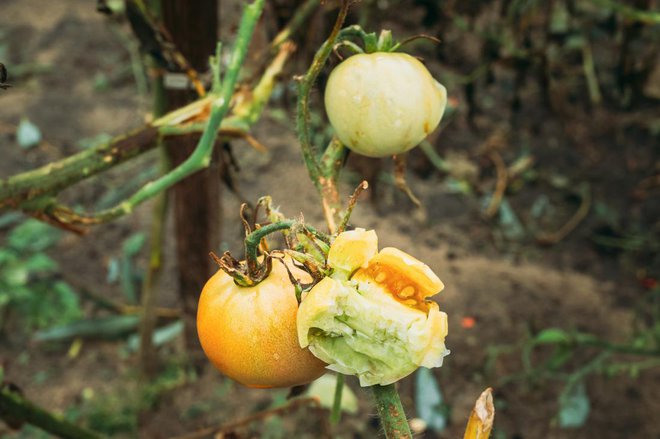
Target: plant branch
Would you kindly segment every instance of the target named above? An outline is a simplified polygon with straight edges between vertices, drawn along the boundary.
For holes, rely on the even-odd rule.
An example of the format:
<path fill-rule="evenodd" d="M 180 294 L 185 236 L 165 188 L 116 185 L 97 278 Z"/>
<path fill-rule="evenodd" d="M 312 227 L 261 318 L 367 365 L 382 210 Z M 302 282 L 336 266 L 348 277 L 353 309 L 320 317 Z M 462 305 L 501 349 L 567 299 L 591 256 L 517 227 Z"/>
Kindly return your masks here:
<path fill-rule="evenodd" d="M 59 161 L 48 164 L 39 168 L 16 175 L 0 181 L 0 209 L 7 208 L 18 208 L 25 202 L 30 201 L 46 194 L 58 192 L 71 185 L 111 168 L 132 158 L 154 148 L 158 134 L 158 130 L 150 125 L 133 131 L 125 135 L 119 136 L 96 147 L 88 149 Z"/>
<path fill-rule="evenodd" d="M 230 103 L 238 77 L 239 72 L 243 64 L 253 32 L 264 5 L 264 0 L 256 0 L 244 9 L 235 45 L 227 72 L 224 76 L 219 96 L 213 95 L 211 105 L 211 113 L 206 127 L 195 149 L 188 159 L 165 175 L 143 187 L 125 201 L 113 208 L 101 212 L 92 220 L 100 222 L 105 222 L 131 212 L 136 206 L 169 188 L 188 176 L 210 165 L 211 154 L 217 138 L 220 125 L 229 109 Z M 217 58 L 215 62 L 221 62 Z"/>
<path fill-rule="evenodd" d="M 95 439 L 103 437 L 95 432 L 85 429 L 67 421 L 62 417 L 51 413 L 25 399 L 17 389 L 12 389 L 10 384 L 3 384 L 0 388 L 0 418 L 6 421 L 8 425 L 18 428 L 24 423 L 28 423 L 57 436 L 73 439 Z"/>
<path fill-rule="evenodd" d="M 376 406 L 379 417 L 387 439 L 412 439 L 412 434 L 403 409 L 395 384 L 390 384 L 386 386 L 375 385 L 371 387 L 376 401 Z"/>
<path fill-rule="evenodd" d="M 153 341 L 153 335 L 157 322 L 157 307 L 159 291 L 156 285 L 161 272 L 163 257 L 163 243 L 165 239 L 165 225 L 167 214 L 167 205 L 168 198 L 166 193 L 160 193 L 156 199 L 151 220 L 149 261 L 145 278 L 142 285 L 141 303 L 142 309 L 140 327 L 140 355 L 141 371 L 144 377 L 150 377 L 155 374 L 157 366 L 157 360 L 155 348 Z M 171 167 L 165 151 L 161 145 L 161 166 L 165 172 Z"/>
<path fill-rule="evenodd" d="M 259 17 L 263 8 L 264 0 L 256 0 L 252 4 L 246 7 L 242 18 L 231 60 L 220 91 L 210 96 L 210 113 L 206 127 L 200 139 L 196 148 L 188 159 L 176 168 L 153 182 L 148 183 L 125 201 L 114 207 L 100 212 L 94 215 L 76 213 L 68 209 L 46 201 L 46 205 L 38 204 L 34 207 L 47 212 L 54 220 L 64 224 L 78 224 L 85 225 L 103 223 L 132 212 L 136 206 L 174 185 L 184 178 L 208 166 L 210 162 L 210 157 L 217 138 L 220 125 L 228 111 L 239 73 L 245 58 L 250 40 Z M 162 125 L 171 120 L 172 114 L 156 121 L 153 125 Z M 177 111 L 177 115 L 188 107 Z"/>
<path fill-rule="evenodd" d="M 316 53 L 310 67 L 305 75 L 301 78 L 298 88 L 299 93 L 298 97 L 296 121 L 296 129 L 302 149 L 304 161 L 309 173 L 310 177 L 315 184 L 318 190 L 322 191 L 322 185 L 319 179 L 321 171 L 318 159 L 318 149 L 312 144 L 309 126 L 309 103 L 311 90 L 332 51 L 342 26 L 345 20 L 349 7 L 349 2 L 344 0 L 331 33 L 327 39 Z"/>
<path fill-rule="evenodd" d="M 9 208 L 22 209 L 44 220 L 54 219 L 43 213 L 44 205 L 49 205 L 51 211 L 60 212 L 62 219 L 72 218 L 74 223 L 93 224 L 100 222 L 78 217 L 71 209 L 57 205 L 51 200 L 40 202 L 34 201 L 45 196 L 55 195 L 63 189 L 110 169 L 155 148 L 161 136 L 177 135 L 201 132 L 205 129 L 211 106 L 211 96 L 207 96 L 179 109 L 171 111 L 148 125 L 66 158 L 20 174 L 0 180 L 0 210 Z M 233 109 L 233 114 L 222 121 L 217 135 L 238 138 L 247 138 L 249 127 L 257 121 L 271 95 L 274 83 L 293 49 L 291 45 L 280 46 L 280 51 L 267 68 L 249 96 Z"/>

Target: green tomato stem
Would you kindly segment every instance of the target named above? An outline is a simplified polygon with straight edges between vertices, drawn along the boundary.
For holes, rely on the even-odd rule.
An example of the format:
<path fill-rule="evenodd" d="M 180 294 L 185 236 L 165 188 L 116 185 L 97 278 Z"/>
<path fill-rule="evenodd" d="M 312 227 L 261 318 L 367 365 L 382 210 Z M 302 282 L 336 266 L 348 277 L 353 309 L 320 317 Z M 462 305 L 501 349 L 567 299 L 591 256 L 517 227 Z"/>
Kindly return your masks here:
<path fill-rule="evenodd" d="M 330 416 L 330 422 L 334 425 L 338 424 L 341 418 L 341 403 L 343 391 L 344 383 L 344 374 L 337 374 L 336 380 L 336 384 L 332 409 Z"/>
<path fill-rule="evenodd" d="M 259 245 L 264 238 L 270 234 L 280 231 L 292 229 L 296 224 L 300 224 L 293 220 L 283 220 L 260 227 L 246 236 L 244 243 L 245 247 L 245 255 L 247 266 L 247 271 L 248 277 L 251 282 L 257 283 L 264 279 L 269 274 L 269 270 L 264 271 L 264 267 L 259 263 L 258 258 Z M 314 228 L 308 225 L 304 225 L 304 228 L 308 230 L 311 236 L 319 239 L 323 242 L 329 239 L 326 235 L 318 231 Z"/>
<path fill-rule="evenodd" d="M 407 438 L 412 439 L 412 434 L 401 403 L 399 395 L 394 384 L 384 386 L 375 385 L 371 387 L 376 401 L 376 406 L 379 417 L 387 439 L 400 439 Z"/>
<path fill-rule="evenodd" d="M 312 144 L 309 126 L 309 99 L 312 88 L 332 51 L 345 19 L 348 12 L 349 2 L 343 0 L 337 19 L 330 35 L 315 55 L 310 67 L 299 83 L 299 90 L 297 106 L 296 125 L 296 129 L 302 149 L 303 157 L 311 179 L 315 184 L 320 191 L 321 189 L 321 184 L 319 180 L 320 168 L 318 160 L 318 152 L 316 146 Z"/>
<path fill-rule="evenodd" d="M 281 230 L 290 229 L 295 222 L 291 220 L 286 220 L 275 223 L 269 224 L 258 229 L 249 234 L 245 239 L 245 254 L 248 267 L 248 272 L 250 279 L 254 275 L 259 272 L 258 249 L 262 239 L 268 235 Z"/>

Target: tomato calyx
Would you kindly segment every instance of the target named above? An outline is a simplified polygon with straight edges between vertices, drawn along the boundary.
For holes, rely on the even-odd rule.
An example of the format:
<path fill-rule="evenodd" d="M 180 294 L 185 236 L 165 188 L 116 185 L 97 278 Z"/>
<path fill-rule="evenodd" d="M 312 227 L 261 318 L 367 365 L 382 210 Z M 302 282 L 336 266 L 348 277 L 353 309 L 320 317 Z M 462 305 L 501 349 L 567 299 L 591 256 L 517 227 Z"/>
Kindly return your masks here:
<path fill-rule="evenodd" d="M 330 236 L 317 230 L 306 223 L 302 214 L 295 220 L 287 218 L 272 206 L 272 200 L 270 196 L 261 197 L 250 216 L 248 205 L 244 203 L 240 210 L 240 217 L 244 227 L 246 236 L 244 241 L 245 261 L 239 261 L 228 252 L 224 252 L 221 257 L 210 251 L 210 255 L 222 270 L 233 278 L 235 284 L 241 287 L 252 287 L 267 279 L 273 268 L 273 258 L 284 262 L 285 257 L 290 259 L 282 265 L 287 269 L 289 280 L 294 286 L 299 303 L 303 293 L 310 290 L 324 278 L 332 275 L 335 269 L 329 262 L 330 249 L 335 237 L 344 232 L 347 227 L 353 210 L 361 193 L 368 188 L 368 182 L 362 181 L 350 198 L 335 235 Z M 270 251 L 266 238 L 275 232 L 282 232 L 286 249 Z M 301 283 L 298 276 L 294 276 L 289 269 L 289 264 L 306 272 L 312 278 L 310 283 Z M 267 223 L 261 224 L 257 222 L 260 207 L 264 209 Z"/>
<path fill-rule="evenodd" d="M 378 35 L 374 32 L 367 32 L 358 25 L 352 25 L 340 30 L 337 41 L 332 50 L 338 55 L 338 48 L 345 47 L 353 54 L 360 54 L 365 53 L 369 54 L 377 52 L 385 52 L 390 53 L 395 52 L 405 45 L 417 39 L 425 39 L 433 42 L 439 44 L 440 40 L 434 37 L 424 34 L 420 34 L 412 36 L 400 42 L 394 41 L 391 30 L 382 30 Z M 362 41 L 363 48 L 354 42 L 349 38 L 356 38 Z"/>
<path fill-rule="evenodd" d="M 222 270 L 233 278 L 235 284 L 242 287 L 253 287 L 266 279 L 271 274 L 273 263 L 272 258 L 282 259 L 284 255 L 290 256 L 296 267 L 302 269 L 311 275 L 313 280 L 310 285 L 302 284 L 289 272 L 289 277 L 296 288 L 297 296 L 329 274 L 325 261 L 330 247 L 330 238 L 326 235 L 305 224 L 302 216 L 296 220 L 287 219 L 271 206 L 272 202 L 271 197 L 262 197 L 257 204 L 252 221 L 247 217 L 248 207 L 246 203 L 241 206 L 240 216 L 245 229 L 246 236 L 244 241 L 245 255 L 245 261 L 239 261 L 228 252 L 224 253 L 219 257 L 211 251 L 210 255 Z M 265 237 L 277 232 L 282 232 L 288 249 L 270 252 Z M 261 206 L 265 208 L 267 219 L 267 224 L 260 224 L 256 222 L 258 211 Z"/>

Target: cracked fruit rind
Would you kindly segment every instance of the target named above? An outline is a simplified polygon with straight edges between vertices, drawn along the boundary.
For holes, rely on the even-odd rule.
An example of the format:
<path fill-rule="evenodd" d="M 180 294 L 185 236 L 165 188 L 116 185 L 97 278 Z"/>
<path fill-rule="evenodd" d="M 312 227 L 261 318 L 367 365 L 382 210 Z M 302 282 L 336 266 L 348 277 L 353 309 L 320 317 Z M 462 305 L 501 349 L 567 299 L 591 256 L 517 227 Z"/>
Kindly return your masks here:
<path fill-rule="evenodd" d="M 361 265 L 349 279 L 326 277 L 305 296 L 299 308 L 297 326 L 299 342 L 302 347 L 308 347 L 313 354 L 328 364 L 328 368 L 341 373 L 358 376 L 361 386 L 390 384 L 410 374 L 420 366 L 429 368 L 441 366 L 444 358 L 449 352 L 443 344 L 448 331 L 446 314 L 440 311 L 437 303 L 426 299 L 444 288 L 442 283 L 428 266 L 402 251 L 387 247 Z M 350 252 L 350 246 L 346 245 L 341 251 Z"/>
<path fill-rule="evenodd" d="M 204 352 L 215 367 L 231 378 L 246 386 L 259 388 L 286 387 L 304 384 L 312 381 L 326 372 L 325 365 L 308 350 L 299 347 L 296 329 L 296 318 L 298 307 L 294 287 L 281 260 L 273 259 L 272 271 L 265 280 L 253 287 L 241 287 L 235 284 L 232 277 L 220 270 L 207 282 L 200 297 L 197 318 L 198 335 Z M 304 282 L 309 282 L 309 275 L 293 266 L 289 259 L 285 259 L 289 268 L 295 277 Z"/>
<path fill-rule="evenodd" d="M 368 261 L 376 255 L 378 251 L 378 238 L 374 230 L 367 231 L 358 227 L 357 229 L 340 233 L 333 242 L 328 253 L 327 262 L 330 267 L 336 270 L 345 272 L 344 274 L 349 275 L 359 268 L 367 265 Z"/>

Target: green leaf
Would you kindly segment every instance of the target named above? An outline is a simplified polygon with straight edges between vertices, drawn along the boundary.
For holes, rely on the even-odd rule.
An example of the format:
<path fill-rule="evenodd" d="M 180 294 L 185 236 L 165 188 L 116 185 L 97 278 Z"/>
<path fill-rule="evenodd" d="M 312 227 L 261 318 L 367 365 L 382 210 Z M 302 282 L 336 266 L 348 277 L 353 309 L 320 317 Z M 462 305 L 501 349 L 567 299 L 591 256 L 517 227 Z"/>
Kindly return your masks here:
<path fill-rule="evenodd" d="M 37 253 L 29 257 L 25 263 L 25 268 L 31 272 L 43 273 L 46 272 L 51 272 L 55 271 L 58 267 L 57 263 L 47 255 L 43 253 Z"/>
<path fill-rule="evenodd" d="M 573 357 L 575 353 L 575 349 L 569 345 L 560 344 L 556 346 L 554 351 L 551 357 L 546 363 L 545 367 L 551 370 L 558 370 L 564 365 Z"/>
<path fill-rule="evenodd" d="M 119 278 L 120 274 L 120 266 L 119 262 L 117 258 L 110 258 L 108 263 L 106 281 L 108 284 L 112 284 L 116 282 Z"/>
<path fill-rule="evenodd" d="M 18 260 L 20 258 L 19 257 L 14 250 L 4 247 L 0 247 L 0 268 L 4 265 L 10 264 Z M 1 279 L 2 275 L 0 275 Z"/>
<path fill-rule="evenodd" d="M 172 341 L 181 334 L 183 333 L 184 325 L 183 321 L 179 320 L 155 330 L 152 335 L 152 341 L 155 347 L 163 345 Z M 128 339 L 127 344 L 128 350 L 134 352 L 140 349 L 140 334 L 133 334 Z"/>
<path fill-rule="evenodd" d="M 67 323 L 82 318 L 82 312 L 78 295 L 69 284 L 63 281 L 56 281 L 53 286 L 53 291 L 56 295 L 57 307 L 56 321 L 59 323 Z"/>
<path fill-rule="evenodd" d="M 123 294 L 130 303 L 137 303 L 138 299 L 138 290 L 139 276 L 134 268 L 132 259 L 137 255 L 144 244 L 145 240 L 145 236 L 144 233 L 136 233 L 127 239 L 123 245 L 123 255 L 121 259 L 120 272 L 120 280 Z"/>
<path fill-rule="evenodd" d="M 534 344 L 562 344 L 569 343 L 572 339 L 570 335 L 565 331 L 561 329 L 557 328 L 549 328 L 539 332 L 533 340 Z"/>
<path fill-rule="evenodd" d="M 110 87 L 110 80 L 108 76 L 103 72 L 98 71 L 93 78 L 93 86 L 94 90 L 100 92 L 107 91 Z"/>
<path fill-rule="evenodd" d="M 140 321 L 140 317 L 136 315 L 117 315 L 103 318 L 86 319 L 80 320 L 71 324 L 39 331 L 34 335 L 33 340 L 39 342 L 66 341 L 77 337 L 88 338 L 98 338 L 109 339 L 118 338 L 136 329 Z"/>
<path fill-rule="evenodd" d="M 16 137 L 18 143 L 21 148 L 27 149 L 35 146 L 39 144 L 42 139 L 42 135 L 40 129 L 27 118 L 22 118 L 17 128 Z"/>
<path fill-rule="evenodd" d="M 560 396 L 559 401 L 560 406 L 559 415 L 559 425 L 563 428 L 577 428 L 581 427 L 586 423 L 590 410 L 590 401 L 586 391 L 586 387 L 583 381 L 580 381 L 568 384 Z"/>
<path fill-rule="evenodd" d="M 430 369 L 421 367 L 416 371 L 416 382 L 415 403 L 418 416 L 425 421 L 429 428 L 438 433 L 442 431 L 446 428 L 448 420 L 447 418 L 448 412 L 446 404 L 444 404 L 443 397 L 436 379 Z"/>
<path fill-rule="evenodd" d="M 35 219 L 29 219 L 12 229 L 8 237 L 8 245 L 21 252 L 37 252 L 45 250 L 55 244 L 60 239 L 60 232 L 56 229 Z"/>
<path fill-rule="evenodd" d="M 137 255 L 141 249 L 144 244 L 146 238 L 144 233 L 136 233 L 124 241 L 123 246 L 123 252 L 125 256 L 131 257 Z"/>
<path fill-rule="evenodd" d="M 13 287 L 24 286 L 26 285 L 29 277 L 29 273 L 24 264 L 19 263 L 15 263 L 6 267 L 0 272 L 0 276 L 5 283 L 11 288 Z"/>

